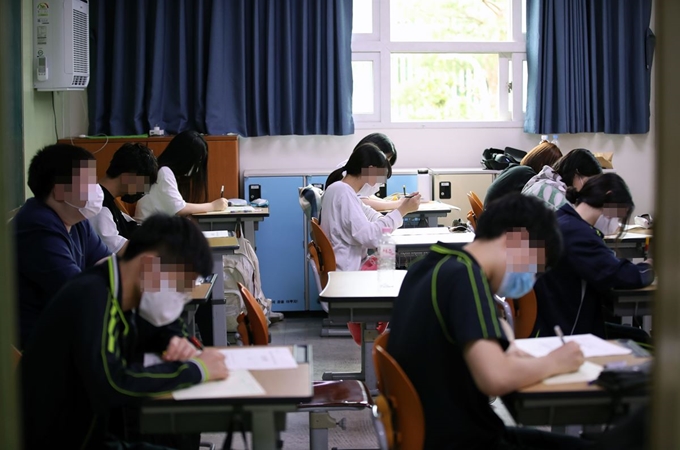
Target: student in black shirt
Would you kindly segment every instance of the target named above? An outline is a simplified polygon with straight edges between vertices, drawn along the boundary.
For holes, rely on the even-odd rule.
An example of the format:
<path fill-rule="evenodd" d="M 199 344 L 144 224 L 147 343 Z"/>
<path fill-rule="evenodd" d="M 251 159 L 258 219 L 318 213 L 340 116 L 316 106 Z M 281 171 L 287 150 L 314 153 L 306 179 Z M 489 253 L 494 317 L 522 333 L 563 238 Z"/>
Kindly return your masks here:
<path fill-rule="evenodd" d="M 149 191 L 151 185 L 156 183 L 158 175 L 158 164 L 156 158 L 150 149 L 146 145 L 135 143 L 126 143 L 115 152 L 104 177 L 97 180 L 104 194 L 103 206 L 99 214 L 90 220 L 93 227 L 97 233 L 112 252 L 122 254 L 129 239 L 138 226 L 138 222 L 121 210 L 116 203 L 115 198 L 120 197 L 125 203 L 135 203 Z"/>
<path fill-rule="evenodd" d="M 512 165 L 501 172 L 491 185 L 488 188 L 484 202 L 485 205 L 511 192 L 521 192 L 526 183 L 540 172 L 544 166 L 552 166 L 562 155 L 561 151 L 556 145 L 546 141 L 542 141 L 539 145 L 535 147 L 523 157 L 519 165 Z"/>
<path fill-rule="evenodd" d="M 555 264 L 561 250 L 561 242 L 554 215 L 539 199 L 515 193 L 491 203 L 478 221 L 475 241 L 465 246 L 436 243 L 427 256 L 410 267 L 394 305 L 388 351 L 399 363 L 413 384 L 421 400 L 425 417 L 426 438 L 424 449 L 575 449 L 584 447 L 587 442 L 576 438 L 527 429 L 506 427 L 490 406 L 488 397 L 504 395 L 553 375 L 577 370 L 583 362 L 583 355 L 577 343 L 568 343 L 543 358 L 528 357 L 510 344 L 500 323 L 492 295 L 519 298 L 532 288 L 536 276 Z"/>
<path fill-rule="evenodd" d="M 198 227 L 186 218 L 156 216 L 148 218 L 131 239 L 121 260 L 114 255 L 66 283 L 53 299 L 35 326 L 34 334 L 24 352 L 20 365 L 23 394 L 23 417 L 25 449 L 50 448 L 56 443 L 63 448 L 84 449 L 121 448 L 119 438 L 106 434 L 109 415 L 113 408 L 138 404 L 146 398 L 159 395 L 203 381 L 226 378 L 227 372 L 223 356 L 218 350 L 206 349 L 200 354 L 195 348 L 177 347 L 180 338 L 169 335 L 164 340 L 157 335 L 152 340 L 136 326 L 141 317 L 154 326 L 160 327 L 176 320 L 181 313 L 198 275 L 206 276 L 212 272 L 212 259 L 208 244 Z M 142 366 L 144 352 L 163 353 L 163 363 L 147 367 Z"/>

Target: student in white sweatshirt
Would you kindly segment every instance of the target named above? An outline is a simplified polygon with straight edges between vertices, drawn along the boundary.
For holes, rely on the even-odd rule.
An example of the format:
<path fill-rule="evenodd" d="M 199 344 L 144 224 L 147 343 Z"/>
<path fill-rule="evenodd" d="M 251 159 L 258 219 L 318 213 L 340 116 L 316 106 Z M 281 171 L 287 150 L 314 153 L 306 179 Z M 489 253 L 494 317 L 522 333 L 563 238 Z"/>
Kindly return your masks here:
<path fill-rule="evenodd" d="M 422 196 L 416 193 L 413 197 L 400 199 L 396 209 L 384 215 L 363 204 L 359 197 L 370 195 L 377 191 L 377 187 L 387 179 L 390 167 L 385 155 L 375 144 L 368 142 L 356 147 L 345 165 L 335 170 L 328 178 L 322 201 L 320 226 L 329 238 L 335 254 L 337 270 L 344 271 L 360 270 L 369 249 L 376 248 L 381 237 L 383 228 L 396 229 L 402 225 L 404 215 L 417 210 Z"/>
<path fill-rule="evenodd" d="M 391 177 L 392 168 L 396 162 L 397 158 L 397 152 L 394 144 L 389 137 L 381 133 L 371 133 L 360 140 L 355 147 L 353 151 L 367 144 L 375 146 L 378 150 L 382 151 L 386 158 L 388 163 L 388 171 L 387 178 Z M 375 192 L 360 195 L 362 202 L 377 211 L 390 211 L 399 207 L 401 200 L 389 200 L 380 198 L 373 195 L 379 190 L 375 188 Z M 335 167 L 337 169 L 342 168 L 348 163 L 348 158 Z M 345 172 L 341 173 L 344 177 Z"/>

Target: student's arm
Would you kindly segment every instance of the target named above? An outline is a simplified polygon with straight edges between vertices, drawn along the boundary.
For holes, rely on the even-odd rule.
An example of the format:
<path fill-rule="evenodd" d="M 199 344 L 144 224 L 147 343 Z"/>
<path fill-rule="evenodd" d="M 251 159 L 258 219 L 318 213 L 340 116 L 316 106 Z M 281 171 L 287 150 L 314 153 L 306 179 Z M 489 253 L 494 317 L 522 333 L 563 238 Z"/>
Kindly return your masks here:
<path fill-rule="evenodd" d="M 632 289 L 644 287 L 652 283 L 654 279 L 654 271 L 651 265 L 646 263 L 635 264 L 626 259 L 618 258 L 594 229 L 589 233 L 582 233 L 583 229 L 563 230 L 565 242 L 568 246 L 566 256 L 570 265 L 580 277 L 599 290 L 608 290 L 613 288 L 626 289 Z"/>
<path fill-rule="evenodd" d="M 354 241 L 367 248 L 376 247 L 382 233 L 382 228 L 389 228 L 393 230 L 400 227 L 403 223 L 403 216 L 412 211 L 417 210 L 420 202 L 420 194 L 411 198 L 401 200 L 399 208 L 392 211 L 384 215 L 379 213 L 363 203 L 352 202 L 348 196 L 337 200 L 341 209 L 340 217 L 343 217 L 343 228 L 349 230 Z"/>
<path fill-rule="evenodd" d="M 91 267 L 103 259 L 111 255 L 111 252 L 96 232 L 88 220 L 84 220 L 81 224 L 82 224 L 81 230 L 83 234 L 82 239 L 83 250 L 85 253 L 86 268 Z"/>
<path fill-rule="evenodd" d="M 222 371 L 211 352 L 205 352 L 198 357 L 184 362 L 167 362 L 147 367 L 137 364 L 128 364 L 123 357 L 123 351 L 120 347 L 123 339 L 121 312 L 117 312 L 109 296 L 108 289 L 100 283 L 87 283 L 88 278 L 79 280 L 84 282 L 69 285 L 69 289 L 63 293 L 73 297 L 73 314 L 74 322 L 67 327 L 71 335 L 70 344 L 73 350 L 73 360 L 76 364 L 94 407 L 105 411 L 114 406 L 136 403 L 146 397 L 156 396 L 199 383 L 203 380 L 225 378 L 226 368 Z M 89 293 L 84 297 L 83 292 Z"/>
<path fill-rule="evenodd" d="M 107 247 L 112 252 L 122 255 L 122 248 L 127 244 L 127 239 L 120 235 L 112 214 L 108 207 L 102 207 L 101 212 L 91 219 L 89 221 L 96 233 Z"/>
<path fill-rule="evenodd" d="M 366 205 L 377 211 L 390 211 L 398 208 L 401 204 L 401 200 L 386 200 L 378 198 L 368 197 L 362 197 L 361 201 Z"/>
<path fill-rule="evenodd" d="M 193 203 L 186 203 L 184 207 L 175 213 L 181 216 L 187 216 L 200 213 L 204 213 L 208 212 L 225 210 L 228 205 L 228 199 L 220 198 L 209 203 L 203 203 L 199 204 Z"/>
<path fill-rule="evenodd" d="M 143 343 L 141 350 L 144 352 L 157 353 L 163 352 L 167 347 L 173 337 L 179 337 L 184 338 L 188 337 L 188 332 L 185 321 L 181 318 L 165 326 L 161 327 L 156 327 L 141 317 L 137 321 L 139 337 L 139 341 Z"/>
<path fill-rule="evenodd" d="M 560 347 L 544 357 L 538 358 L 521 356 L 504 352 L 498 341 L 487 339 L 482 339 L 467 343 L 463 351 L 465 360 L 477 387 L 485 394 L 491 396 L 501 396 L 538 382 L 553 375 L 576 371 L 584 361 L 583 355 L 578 344 L 570 342 Z"/>

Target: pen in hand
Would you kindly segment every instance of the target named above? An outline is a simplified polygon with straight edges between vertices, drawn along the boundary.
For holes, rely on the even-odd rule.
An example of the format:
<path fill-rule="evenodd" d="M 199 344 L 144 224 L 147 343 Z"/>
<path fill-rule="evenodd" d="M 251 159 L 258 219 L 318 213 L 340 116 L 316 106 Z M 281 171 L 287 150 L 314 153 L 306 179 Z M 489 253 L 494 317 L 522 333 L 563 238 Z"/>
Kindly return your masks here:
<path fill-rule="evenodd" d="M 563 345 L 567 344 L 566 343 L 564 337 L 564 335 L 559 325 L 555 325 L 554 329 L 555 333 L 560 339 Z"/>
<path fill-rule="evenodd" d="M 224 190 L 224 185 L 221 186 L 220 194 L 220 198 L 223 198 Z"/>
<path fill-rule="evenodd" d="M 407 194 L 406 190 L 406 186 L 404 184 L 403 187 L 403 195 L 406 196 Z"/>

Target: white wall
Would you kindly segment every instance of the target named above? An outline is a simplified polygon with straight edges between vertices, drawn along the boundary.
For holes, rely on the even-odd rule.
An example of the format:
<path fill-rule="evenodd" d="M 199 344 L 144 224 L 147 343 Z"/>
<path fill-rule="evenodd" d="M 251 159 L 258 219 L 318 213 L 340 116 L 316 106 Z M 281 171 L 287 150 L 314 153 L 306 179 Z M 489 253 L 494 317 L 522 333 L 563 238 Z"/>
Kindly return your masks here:
<path fill-rule="evenodd" d="M 355 144 L 365 135 L 374 132 L 383 132 L 393 140 L 398 151 L 397 169 L 428 167 L 433 168 L 479 168 L 482 150 L 489 147 L 502 147 L 509 146 L 529 150 L 538 143 L 540 136 L 525 133 L 519 128 L 483 128 L 467 129 L 461 128 L 439 129 L 357 129 L 355 135 L 342 137 L 318 136 L 298 136 L 242 138 L 240 142 L 240 170 L 278 169 L 287 170 L 326 169 L 330 172 L 338 163 L 348 157 Z M 636 212 L 653 212 L 654 200 L 653 182 L 655 174 L 654 153 L 654 126 L 652 117 L 652 131 L 645 135 L 616 135 L 594 134 L 560 135 L 559 140 L 563 153 L 574 148 L 587 148 L 594 152 L 614 152 L 613 166 L 628 183 L 637 206 Z"/>

